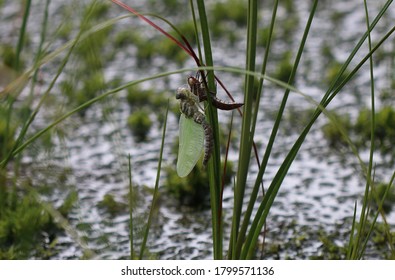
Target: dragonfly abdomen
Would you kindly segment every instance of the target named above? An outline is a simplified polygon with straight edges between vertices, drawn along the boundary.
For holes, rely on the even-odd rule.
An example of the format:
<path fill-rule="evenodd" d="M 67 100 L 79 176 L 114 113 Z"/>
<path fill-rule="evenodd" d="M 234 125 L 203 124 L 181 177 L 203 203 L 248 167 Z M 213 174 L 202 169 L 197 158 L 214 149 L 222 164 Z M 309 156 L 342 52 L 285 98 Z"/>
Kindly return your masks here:
<path fill-rule="evenodd" d="M 210 126 L 207 122 L 205 122 L 202 124 L 204 131 L 205 137 L 205 141 L 204 148 L 205 152 L 203 160 L 203 164 L 204 168 L 207 164 L 210 158 L 213 147 L 213 137 L 212 130 Z"/>
<path fill-rule="evenodd" d="M 203 164 L 204 168 L 207 164 L 210 158 L 213 147 L 213 136 L 211 127 L 205 119 L 205 117 L 201 112 L 197 111 L 194 115 L 193 118 L 195 122 L 201 125 L 202 125 L 204 132 L 205 138 L 204 151 L 205 151 L 203 160 Z"/>

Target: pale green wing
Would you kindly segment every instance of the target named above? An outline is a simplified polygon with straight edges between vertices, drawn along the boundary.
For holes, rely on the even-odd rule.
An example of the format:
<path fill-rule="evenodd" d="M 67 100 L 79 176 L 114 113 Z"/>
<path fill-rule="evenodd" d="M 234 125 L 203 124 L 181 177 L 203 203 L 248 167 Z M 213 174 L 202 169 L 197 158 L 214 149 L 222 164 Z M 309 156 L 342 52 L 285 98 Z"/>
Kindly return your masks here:
<path fill-rule="evenodd" d="M 179 124 L 179 146 L 177 166 L 177 173 L 179 177 L 184 177 L 188 175 L 196 164 L 200 157 L 202 153 L 204 146 L 204 131 L 202 126 L 196 123 L 193 119 L 189 119 L 184 116 L 184 114 L 181 114 Z"/>

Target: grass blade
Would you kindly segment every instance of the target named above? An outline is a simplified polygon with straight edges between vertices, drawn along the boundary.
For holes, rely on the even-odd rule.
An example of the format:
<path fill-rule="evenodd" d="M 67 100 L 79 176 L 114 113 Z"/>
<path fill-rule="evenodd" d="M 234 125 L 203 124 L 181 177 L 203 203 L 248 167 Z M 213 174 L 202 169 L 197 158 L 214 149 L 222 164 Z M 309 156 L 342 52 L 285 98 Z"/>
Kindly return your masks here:
<path fill-rule="evenodd" d="M 229 249 L 231 257 L 234 259 L 238 258 L 238 253 L 235 244 L 237 243 L 241 216 L 248 171 L 251 152 L 251 138 L 253 138 L 253 132 L 251 131 L 252 107 L 254 100 L 254 77 L 249 75 L 245 75 L 245 88 L 243 114 L 241 135 L 240 142 L 239 159 L 237 171 L 237 180 L 235 185 L 234 204 L 232 226 L 232 233 L 230 239 L 231 245 Z M 257 0 L 248 0 L 247 21 L 247 35 L 246 58 L 246 70 L 254 72 L 256 63 L 257 22 L 258 17 Z"/>
<path fill-rule="evenodd" d="M 221 188 L 220 173 L 220 156 L 219 135 L 219 131 L 217 110 L 211 104 L 211 100 L 208 100 L 208 108 L 207 112 L 208 120 L 213 130 L 214 144 L 212 155 L 208 165 L 208 173 L 210 190 L 212 218 L 214 257 L 216 259 L 223 259 L 222 244 L 222 238 L 223 234 L 222 229 L 222 222 L 221 211 L 219 211 L 221 202 L 220 199 Z M 197 5 L 199 16 L 200 26 L 202 34 L 202 38 L 205 57 L 205 65 L 209 66 L 213 66 L 210 36 L 209 32 L 209 28 L 204 1 L 202 0 L 197 0 Z M 215 80 L 213 71 L 207 71 L 207 81 L 209 90 L 215 93 Z M 209 99 L 210 95 L 208 95 Z"/>
<path fill-rule="evenodd" d="M 130 245 L 130 259 L 133 260 L 135 259 L 134 252 L 134 236 L 133 231 L 134 227 L 133 222 L 133 204 L 132 206 L 133 199 L 133 195 L 132 176 L 131 161 L 131 157 L 129 153 L 128 158 L 128 168 L 129 174 L 128 172 L 129 178 L 129 211 L 130 221 L 129 225 Z"/>
<path fill-rule="evenodd" d="M 145 250 L 146 244 L 148 237 L 149 231 L 151 224 L 154 211 L 156 207 L 156 203 L 158 198 L 159 183 L 161 168 L 163 152 L 167 124 L 167 120 L 169 108 L 169 100 L 167 106 L 167 107 L 165 115 L 163 129 L 161 145 L 159 158 L 158 163 L 157 173 L 154 191 L 153 195 L 152 202 L 148 218 L 141 246 L 139 258 L 140 260 L 143 259 L 143 255 Z"/>

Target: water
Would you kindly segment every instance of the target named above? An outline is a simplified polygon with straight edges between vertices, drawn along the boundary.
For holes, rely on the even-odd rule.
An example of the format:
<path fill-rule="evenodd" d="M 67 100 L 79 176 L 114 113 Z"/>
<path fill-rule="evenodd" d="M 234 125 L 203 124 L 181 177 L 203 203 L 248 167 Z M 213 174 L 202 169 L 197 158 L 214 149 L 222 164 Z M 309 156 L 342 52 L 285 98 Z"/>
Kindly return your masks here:
<path fill-rule="evenodd" d="M 125 100 L 125 92 L 121 92 L 87 109 L 84 118 L 76 115 L 63 122 L 57 129 L 65 132 L 65 136 L 60 138 L 53 137 L 54 145 L 50 151 L 32 150 L 23 159 L 25 166 L 30 166 L 26 174 L 36 185 L 44 181 L 58 192 L 47 198 L 57 205 L 68 189 L 77 189 L 79 198 L 78 205 L 72 210 L 70 222 L 100 259 L 128 258 L 130 250 L 128 229 L 129 217 L 127 208 L 114 218 L 97 206 L 106 194 L 112 194 L 117 201 L 126 201 L 128 190 L 127 154 L 132 158 L 132 180 L 138 185 L 134 191 L 139 194 L 134 211 L 137 241 L 141 241 L 141 235 L 153 194 L 146 189 L 152 189 L 155 183 L 162 129 L 156 121 L 148 136 L 148 141 L 137 143 L 127 128 L 126 121 L 131 109 Z M 340 232 L 346 239 L 351 228 L 350 219 L 353 214 L 355 200 L 359 203 L 364 191 L 363 173 L 356 159 L 347 151 L 333 151 L 324 139 L 320 127 L 328 121 L 322 116 L 312 129 L 282 185 L 269 216 L 267 226 L 267 248 L 276 244 L 283 247 L 278 253 L 267 253 L 266 258 L 306 258 L 320 255 L 323 249 L 317 233 L 320 229 L 327 233 Z M 323 96 L 326 86 L 322 84 L 326 64 L 321 54 L 322 46 L 326 45 L 332 50 L 334 58 L 339 61 L 344 60 L 365 30 L 364 12 L 361 1 L 320 1 L 317 16 L 314 20 L 300 68 L 296 83 L 296 87 L 317 101 Z M 212 255 L 210 209 L 206 207 L 194 208 L 181 205 L 161 189 L 159 203 L 147 245 L 150 253 L 161 259 L 211 259 Z M 283 122 L 264 179 L 264 185 L 268 186 L 286 155 L 303 127 L 303 120 L 296 120 L 305 110 L 315 107 L 297 93 L 291 93 Z M 114 77 L 122 77 L 125 82 L 163 71 L 177 69 L 175 65 L 159 58 L 154 59 L 148 69 L 136 69 L 133 46 L 126 46 L 124 50 L 118 50 L 114 60 L 105 67 L 105 77 L 109 80 Z M 354 119 L 363 105 L 369 104 L 369 86 L 368 67 L 364 68 L 333 101 L 329 109 L 349 113 Z M 262 102 L 255 140 L 259 144 L 259 155 L 263 154 L 273 123 L 273 117 L 281 100 L 284 91 L 267 83 Z M 242 67 L 244 63 L 245 38 L 241 37 L 233 47 L 228 48 L 223 40 L 213 41 L 213 54 L 216 65 Z M 273 57 L 281 57 L 286 49 L 296 51 L 308 14 L 310 1 L 299 1 L 295 6 L 299 21 L 298 27 L 286 43 L 277 38 L 273 46 Z M 178 134 L 178 119 L 170 113 L 165 146 L 163 166 L 170 166 L 175 170 L 174 155 L 170 150 Z M 72 259 L 82 257 L 82 249 L 67 234 L 59 239 L 59 253 L 55 258 Z M 11 34 L 18 20 L 6 20 L 15 16 L 19 7 L 15 2 L 5 3 L 1 13 L 1 37 Z M 33 45 L 37 45 L 44 1 L 34 2 L 29 23 L 29 31 Z M 186 74 L 145 83 L 145 87 L 167 88 L 169 98 L 173 98 L 177 87 L 185 82 Z M 242 100 L 241 92 L 244 78 L 220 72 L 220 78 L 238 101 Z M 229 228 L 233 206 L 233 191 L 229 185 L 225 190 L 223 199 L 225 230 L 225 236 L 229 236 Z M 377 91 L 387 87 L 388 63 L 384 62 L 376 64 Z M 132 28 L 138 26 L 153 33 L 157 32 L 134 18 L 118 23 L 117 28 Z M 393 8 L 373 35 L 373 40 L 380 38 L 377 32 L 385 32 L 385 22 L 392 23 L 395 16 Z M 34 124 L 35 129 L 44 128 L 53 112 L 39 114 Z M 376 175 L 378 179 L 388 181 L 393 171 L 393 165 L 378 169 Z M 62 1 L 52 1 L 50 10 L 55 19 L 61 20 Z M 300 248 L 283 246 L 283 242 L 295 243 L 294 238 L 303 234 L 309 237 L 302 240 Z M 384 1 L 374 1 L 369 8 L 371 17 L 375 16 Z M 64 168 L 71 170 L 65 182 L 60 182 L 57 174 Z M 224 126 L 229 122 L 230 113 L 220 112 L 220 121 Z M 253 163 L 248 183 L 251 187 L 257 168 Z M 277 61 L 270 61 L 267 73 L 274 73 Z M 113 5 L 109 14 L 113 17 L 120 14 L 120 10 Z M 285 9 L 280 6 L 279 19 L 284 20 L 287 16 Z M 386 219 L 390 224 L 395 225 L 395 216 L 392 212 Z M 49 68 L 41 74 L 49 79 L 54 75 Z M 237 160 L 237 150 L 230 150 L 230 160 Z M 264 9 L 262 13 L 265 23 L 271 11 Z M 235 117 L 235 131 L 240 128 L 240 117 Z M 357 56 L 356 61 L 368 52 L 366 47 Z M 339 245 L 347 244 L 345 240 L 333 240 Z M 161 173 L 160 188 L 163 184 L 165 173 Z M 376 251 L 366 257 L 377 258 Z M 342 15 L 341 20 L 332 20 L 338 14 Z M 192 61 L 188 61 L 185 66 L 194 66 Z M 363 159 L 368 160 L 368 154 L 363 152 Z M 379 164 L 383 159 L 377 155 L 376 160 Z M 11 37 L 10 42 L 15 42 L 15 37 Z M 141 5 L 140 10 L 149 9 Z M 246 199 L 251 190 L 247 189 Z M 62 44 L 56 41 L 54 45 Z"/>

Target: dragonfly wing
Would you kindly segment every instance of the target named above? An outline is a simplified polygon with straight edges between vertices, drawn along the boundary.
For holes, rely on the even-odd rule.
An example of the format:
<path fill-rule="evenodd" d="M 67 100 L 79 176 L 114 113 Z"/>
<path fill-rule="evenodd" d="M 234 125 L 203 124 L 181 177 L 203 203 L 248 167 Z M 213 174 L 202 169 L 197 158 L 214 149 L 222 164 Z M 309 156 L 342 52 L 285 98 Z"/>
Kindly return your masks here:
<path fill-rule="evenodd" d="M 179 177 L 184 177 L 188 175 L 194 167 L 199 159 L 202 153 L 204 145 L 204 131 L 202 126 L 196 123 L 193 119 L 189 119 L 184 116 L 184 114 L 181 114 L 179 125 L 179 147 L 177 165 L 177 173 Z"/>

